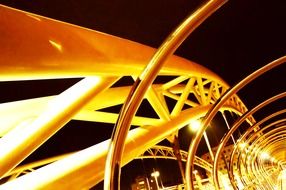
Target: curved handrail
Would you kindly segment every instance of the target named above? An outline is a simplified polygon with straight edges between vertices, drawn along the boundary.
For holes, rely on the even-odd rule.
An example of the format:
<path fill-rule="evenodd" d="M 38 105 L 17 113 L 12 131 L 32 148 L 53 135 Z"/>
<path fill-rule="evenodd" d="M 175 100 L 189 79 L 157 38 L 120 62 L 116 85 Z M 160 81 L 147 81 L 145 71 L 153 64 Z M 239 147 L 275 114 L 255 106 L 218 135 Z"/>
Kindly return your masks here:
<path fill-rule="evenodd" d="M 266 65 L 252 73 L 242 80 L 237 84 L 231 88 L 221 97 L 217 100 L 217 101 L 208 112 L 206 116 L 202 122 L 202 125 L 200 129 L 199 129 L 190 145 L 189 150 L 188 158 L 186 168 L 186 184 L 187 190 L 193 190 L 193 182 L 191 179 L 191 175 L 189 175 L 193 173 L 193 168 L 192 164 L 194 161 L 194 156 L 198 147 L 200 141 L 203 135 L 203 133 L 214 117 L 217 112 L 230 97 L 235 94 L 241 89 L 252 81 L 266 72 L 286 62 L 286 56 L 284 56 Z M 218 184 L 214 184 L 218 190 L 219 188 Z"/>
<path fill-rule="evenodd" d="M 218 166 L 218 160 L 223 149 L 229 139 L 234 132 L 250 115 L 252 115 L 259 110 L 265 106 L 277 100 L 286 96 L 286 92 L 285 92 L 273 97 L 272 97 L 265 101 L 260 104 L 251 110 L 247 112 L 236 122 L 234 124 L 225 136 L 222 138 L 221 142 L 218 147 L 215 157 L 213 171 L 214 176 L 213 174 L 214 179 L 213 180 L 217 182 L 218 180 L 215 169 L 216 170 Z M 235 189 L 235 185 L 232 183 L 233 181 L 233 175 L 230 174 L 230 177 L 232 180 L 230 180 L 233 186 Z M 237 146 L 233 148 L 236 150 Z M 231 158 L 233 158 L 234 155 L 233 154 Z M 232 168 L 232 166 L 229 167 Z"/>
<path fill-rule="evenodd" d="M 131 121 L 142 100 L 145 93 L 152 82 L 153 82 L 164 62 L 179 46 L 189 35 L 193 30 L 197 27 L 216 10 L 226 2 L 225 0 L 214 0 L 208 2 L 186 19 L 172 34 L 164 41 L 155 54 L 152 58 L 147 66 L 135 82 L 131 90 L 129 95 L 126 100 L 121 110 L 116 124 L 112 136 L 110 146 L 106 161 L 106 165 L 104 183 L 104 189 L 109 190 L 120 189 L 120 167 L 124 146 L 125 139 L 129 130 Z"/>

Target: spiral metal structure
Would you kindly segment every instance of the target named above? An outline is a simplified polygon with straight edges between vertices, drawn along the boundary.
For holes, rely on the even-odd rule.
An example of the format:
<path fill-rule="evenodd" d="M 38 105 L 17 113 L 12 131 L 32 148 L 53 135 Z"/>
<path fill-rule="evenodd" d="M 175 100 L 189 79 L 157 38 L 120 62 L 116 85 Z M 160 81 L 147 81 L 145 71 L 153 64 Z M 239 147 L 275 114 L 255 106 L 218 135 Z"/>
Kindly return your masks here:
<path fill-rule="evenodd" d="M 282 67 L 286 57 L 279 58 L 252 73 L 232 87 L 210 70 L 198 64 L 172 54 L 193 30 L 216 10 L 226 1 L 210 0 L 181 23 L 157 50 L 150 47 L 110 35 L 0 5 L 0 29 L 1 33 L 0 80 L 17 82 L 31 80 L 40 80 L 79 78 L 78 82 L 61 93 L 51 96 L 0 103 L 0 175 L 2 179 L 0 189 L 89 189 L 104 180 L 106 189 L 120 189 L 120 169 L 135 159 L 159 158 L 178 159 L 174 149 L 156 145 L 164 140 L 174 143 L 179 131 L 194 121 L 202 119 L 201 125 L 191 141 L 188 152 L 178 151 L 182 161 L 186 161 L 185 174 L 185 185 L 187 189 L 282 189 L 286 187 L 285 116 L 286 111 L 283 107 L 286 93 L 283 92 L 267 99 L 249 110 L 237 94 L 242 88 L 271 70 Z M 34 152 L 71 120 L 76 120 L 93 122 L 97 125 L 109 123 L 114 126 L 111 138 L 79 151 L 61 155 L 27 164 L 21 165 L 22 161 Z M 207 144 L 209 152 L 200 158 L 197 150 L 215 116 L 221 116 L 226 123 L 225 133 L 218 141 L 218 145 Z M 197 173 L 206 173 L 210 186 L 206 187 L 200 181 Z M 140 115 L 136 111 L 146 109 L 146 105 L 155 113 L 151 116 L 146 112 Z M 274 111 L 257 120 L 255 114 L 262 113 L 265 109 Z M 230 122 L 225 113 L 230 113 L 236 118 L 235 122 Z M 274 109 L 277 101 L 282 109 Z M 134 84 L 124 84 L 126 78 Z M 113 111 L 116 106 L 121 107 L 121 111 Z M 169 105 L 171 99 L 174 105 Z M 223 164 L 224 170 L 219 169 Z"/>

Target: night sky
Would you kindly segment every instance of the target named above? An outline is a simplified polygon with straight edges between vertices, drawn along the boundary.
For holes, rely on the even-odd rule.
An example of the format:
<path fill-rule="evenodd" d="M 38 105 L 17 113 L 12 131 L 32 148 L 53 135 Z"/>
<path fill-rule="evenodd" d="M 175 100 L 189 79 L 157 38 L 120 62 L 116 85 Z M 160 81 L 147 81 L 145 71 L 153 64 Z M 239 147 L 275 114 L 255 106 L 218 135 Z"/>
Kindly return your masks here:
<path fill-rule="evenodd" d="M 197 29 L 190 36 L 179 48 L 175 54 L 196 62 L 208 68 L 216 73 L 232 86 L 252 72 L 264 65 L 286 54 L 286 0 L 230 0 Z M 73 0 L 28 0 L 6 1 L 0 0 L 0 3 L 16 8 L 44 16 L 67 22 L 124 38 L 157 48 L 174 28 L 188 15 L 204 2 L 200 0 L 144 0 L 139 1 L 131 0 L 83 0 L 79 1 Z M 110 137 L 112 126 L 100 126 L 105 136 L 97 137 L 94 133 L 94 123 L 83 123 L 71 121 L 68 127 L 65 127 L 42 147 L 39 151 L 50 155 L 78 150 L 87 147 Z M 28 98 L 58 94 L 80 79 L 72 80 L 60 80 L 14 83 L 1 83 L 1 96 L 0 102 L 4 102 Z M 285 90 L 286 86 L 285 80 L 286 66 L 282 66 L 254 82 L 239 93 L 240 97 L 249 108 L 254 106 L 263 100 Z M 153 167 L 160 167 L 158 163 L 166 161 L 150 160 L 136 160 L 126 167 L 122 172 L 126 185 L 137 175 L 151 172 Z M 173 181 L 174 176 L 162 176 L 164 184 L 174 184 L 179 181 Z M 37 153 L 28 158 L 26 162 L 44 157 L 41 153 Z M 177 166 L 163 173 L 179 174 Z M 187 149 L 190 139 L 181 140 L 183 149 Z M 33 91 L 34 86 L 41 86 L 35 95 Z M 139 166 L 140 170 L 133 170 L 134 165 Z M 76 147 L 70 145 L 76 143 L 81 145 Z M 160 170 L 166 170 L 165 163 Z M 82 141 L 82 137 L 90 140 Z M 98 185 L 95 189 L 102 189 Z"/>

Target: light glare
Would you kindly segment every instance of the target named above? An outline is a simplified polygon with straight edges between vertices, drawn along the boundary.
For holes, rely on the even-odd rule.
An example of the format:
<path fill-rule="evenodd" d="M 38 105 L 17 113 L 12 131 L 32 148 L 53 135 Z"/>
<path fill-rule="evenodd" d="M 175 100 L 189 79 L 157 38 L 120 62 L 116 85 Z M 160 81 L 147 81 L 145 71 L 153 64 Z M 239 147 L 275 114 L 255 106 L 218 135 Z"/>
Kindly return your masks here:
<path fill-rule="evenodd" d="M 267 152 L 263 152 L 263 154 L 262 152 L 260 156 L 262 160 L 263 159 L 266 160 L 264 159 L 269 159 L 270 157 L 270 156 Z"/>
<path fill-rule="evenodd" d="M 62 52 L 62 45 L 59 43 L 52 40 L 49 40 L 50 44 L 55 48 L 61 52 Z"/>
<path fill-rule="evenodd" d="M 189 125 L 189 129 L 193 132 L 195 132 L 199 130 L 201 126 L 201 124 L 200 120 L 192 120 Z"/>
<path fill-rule="evenodd" d="M 242 150 L 246 148 L 247 147 L 247 143 L 243 142 L 242 142 L 238 144 L 240 145 L 239 146 L 240 150 Z"/>

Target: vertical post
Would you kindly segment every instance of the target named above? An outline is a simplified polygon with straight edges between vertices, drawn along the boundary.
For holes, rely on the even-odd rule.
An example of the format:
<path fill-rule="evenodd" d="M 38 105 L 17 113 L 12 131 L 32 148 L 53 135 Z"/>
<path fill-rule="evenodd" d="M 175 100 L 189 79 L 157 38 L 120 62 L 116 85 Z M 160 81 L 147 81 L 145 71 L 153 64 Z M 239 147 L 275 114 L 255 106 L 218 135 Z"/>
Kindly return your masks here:
<path fill-rule="evenodd" d="M 152 178 L 153 177 L 154 177 L 156 184 L 157 189 L 159 190 L 160 188 L 159 187 L 158 178 L 160 175 L 159 171 L 155 171 L 155 169 L 153 173 L 151 173 Z"/>
<path fill-rule="evenodd" d="M 180 148 L 179 141 L 177 136 L 174 137 L 174 142 L 172 144 L 173 151 L 175 155 L 178 162 L 179 168 L 181 173 L 182 179 L 183 184 L 185 184 L 185 177 L 184 173 L 185 174 L 182 162 L 182 156 L 181 158 Z"/>
<path fill-rule="evenodd" d="M 229 131 L 230 129 L 230 127 L 226 117 L 224 113 L 225 112 L 221 112 L 224 120 L 228 129 Z M 232 140 L 235 145 L 235 140 L 232 134 L 231 136 Z"/>
<path fill-rule="evenodd" d="M 212 160 L 213 162 L 214 160 L 214 155 L 212 151 L 210 143 L 207 136 L 206 132 L 204 132 L 203 135 L 207 145 L 210 155 L 210 156 Z"/>
<path fill-rule="evenodd" d="M 192 120 L 189 125 L 190 130 L 193 132 L 197 132 L 202 126 L 201 126 L 202 124 L 200 120 Z M 207 147 L 209 151 L 212 161 L 214 161 L 214 157 L 211 147 L 210 143 L 207 136 L 206 132 L 204 130 L 203 135 L 206 142 Z"/>

